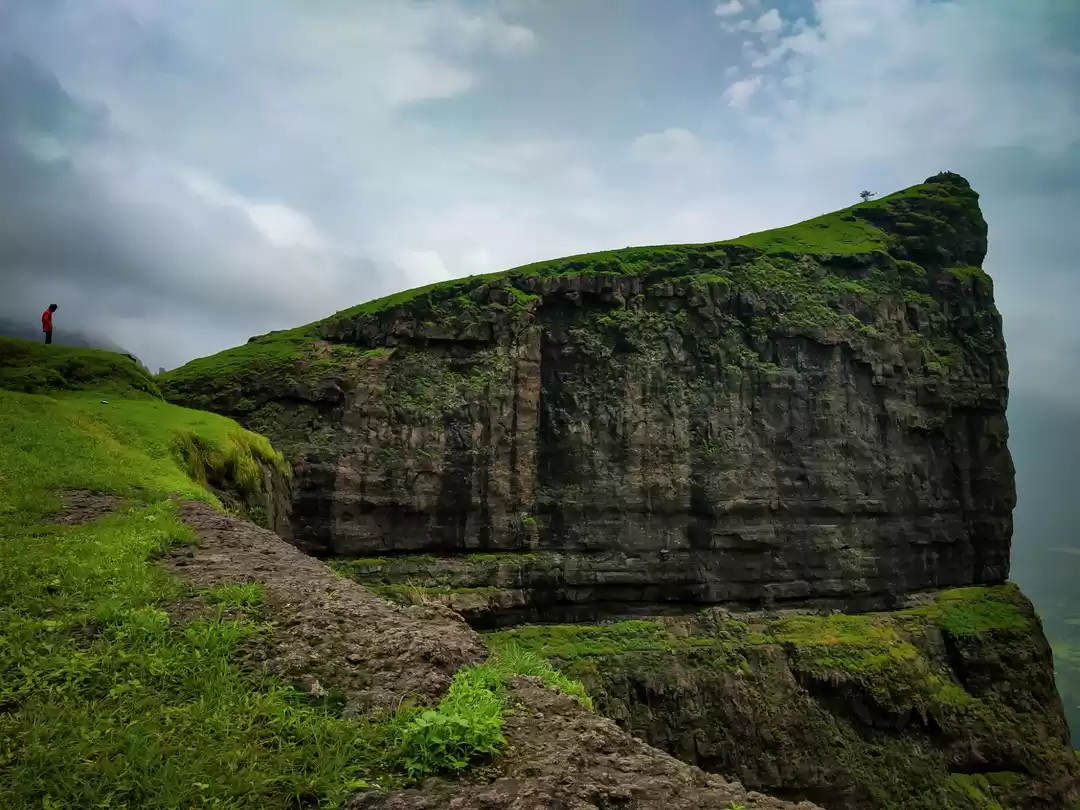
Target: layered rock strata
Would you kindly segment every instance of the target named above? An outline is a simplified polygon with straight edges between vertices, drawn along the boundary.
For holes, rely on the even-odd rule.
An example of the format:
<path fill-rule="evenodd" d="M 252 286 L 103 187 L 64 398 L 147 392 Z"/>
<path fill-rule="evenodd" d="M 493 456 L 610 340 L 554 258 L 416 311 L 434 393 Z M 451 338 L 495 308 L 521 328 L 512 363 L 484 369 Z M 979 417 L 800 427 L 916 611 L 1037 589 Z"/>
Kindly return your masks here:
<path fill-rule="evenodd" d="M 291 539 L 304 550 L 328 558 L 422 554 L 440 558 L 434 578 L 413 583 L 440 589 L 495 589 L 479 610 L 487 622 L 588 619 L 607 614 L 681 610 L 705 604 L 826 605 L 854 609 L 889 607 L 908 592 L 1006 579 L 1014 497 L 1013 470 L 1006 442 L 1007 361 L 990 279 L 981 271 L 987 233 L 974 190 L 959 175 L 943 174 L 902 192 L 794 226 L 721 243 L 629 249 L 559 260 L 400 294 L 347 310 L 311 326 L 271 335 L 164 375 L 162 387 L 174 401 L 227 413 L 289 451 L 295 471 Z M 506 556 L 498 566 L 475 565 L 474 554 Z M 388 564 L 383 585 L 403 584 Z"/>

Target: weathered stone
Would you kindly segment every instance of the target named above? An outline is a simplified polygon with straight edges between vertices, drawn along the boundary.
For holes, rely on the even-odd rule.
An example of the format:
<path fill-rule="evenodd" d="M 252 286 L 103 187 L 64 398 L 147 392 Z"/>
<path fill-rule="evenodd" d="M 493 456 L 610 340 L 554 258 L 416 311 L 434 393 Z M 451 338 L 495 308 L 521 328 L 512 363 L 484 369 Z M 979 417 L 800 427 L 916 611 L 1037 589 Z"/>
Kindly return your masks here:
<path fill-rule="evenodd" d="M 989 281 L 979 270 L 987 234 L 974 194 L 962 178 L 946 175 L 888 201 L 851 210 L 885 227 L 883 248 L 827 254 L 720 245 L 656 249 L 638 261 L 633 250 L 565 260 L 556 275 L 524 269 L 499 279 L 461 283 L 382 310 L 335 316 L 316 326 L 323 347 L 354 346 L 357 358 L 317 372 L 314 386 L 252 376 L 237 383 L 178 373 L 163 383 L 169 397 L 232 414 L 291 452 L 295 475 L 292 530 L 297 545 L 320 556 L 548 551 L 563 554 L 561 567 L 528 566 L 526 596 L 543 596 L 523 618 L 587 618 L 604 612 L 734 602 L 752 605 L 828 603 L 859 609 L 890 606 L 904 593 L 963 584 L 1003 582 L 1007 575 L 1014 488 L 1005 417 L 1008 372 L 1001 328 Z M 464 582 L 463 587 L 504 587 L 500 582 Z"/>

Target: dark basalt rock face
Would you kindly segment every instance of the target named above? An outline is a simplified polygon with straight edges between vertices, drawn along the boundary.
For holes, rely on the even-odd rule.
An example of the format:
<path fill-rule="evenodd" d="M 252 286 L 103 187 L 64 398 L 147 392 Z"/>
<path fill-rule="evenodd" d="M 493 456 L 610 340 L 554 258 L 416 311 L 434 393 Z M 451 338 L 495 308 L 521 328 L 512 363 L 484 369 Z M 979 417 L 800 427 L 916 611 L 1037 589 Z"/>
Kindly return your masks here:
<path fill-rule="evenodd" d="M 1057 810 L 1075 800 L 1080 782 L 1042 628 L 1023 596 L 1006 586 L 1015 495 L 1006 419 L 1009 368 L 991 281 L 980 269 L 988 236 L 975 193 L 963 178 L 947 172 L 894 195 L 782 229 L 712 244 L 637 248 L 563 259 L 402 293 L 190 363 L 158 379 L 173 402 L 222 412 L 269 437 L 293 462 L 291 523 L 279 533 L 391 599 L 446 602 L 489 635 L 492 648 L 511 641 L 544 656 L 586 683 L 600 710 L 632 733 L 684 760 L 783 798 L 811 800 L 830 810 Z M 612 623 L 552 625 L 628 616 L 647 617 Z"/>
<path fill-rule="evenodd" d="M 291 453 L 295 471 L 292 532 L 294 542 L 316 555 L 340 557 L 419 553 L 445 557 L 454 574 L 427 587 L 489 589 L 493 622 L 548 618 L 571 619 L 714 604 L 822 604 L 859 609 L 891 606 L 904 593 L 955 585 L 1002 582 L 1007 576 L 1014 488 L 1006 425 L 1007 361 L 991 283 L 979 268 L 986 249 L 986 228 L 973 190 L 958 175 L 944 174 L 896 195 L 784 229 L 711 245 L 629 249 L 530 266 L 493 277 L 463 280 L 361 306 L 300 330 L 253 338 L 249 345 L 164 375 L 163 386 L 173 400 L 231 414 Z M 504 566 L 476 566 L 463 554 L 510 554 Z"/>

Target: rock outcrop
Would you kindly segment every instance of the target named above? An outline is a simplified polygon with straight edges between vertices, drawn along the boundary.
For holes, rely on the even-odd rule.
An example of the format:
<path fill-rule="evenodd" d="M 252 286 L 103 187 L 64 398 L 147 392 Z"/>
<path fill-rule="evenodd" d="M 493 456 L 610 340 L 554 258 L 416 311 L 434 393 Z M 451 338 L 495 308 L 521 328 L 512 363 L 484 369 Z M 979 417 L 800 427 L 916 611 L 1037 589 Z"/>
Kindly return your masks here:
<path fill-rule="evenodd" d="M 480 637 L 451 611 L 435 606 L 403 608 L 384 602 L 266 531 L 200 503 L 189 502 L 179 511 L 199 539 L 197 547 L 175 547 L 160 563 L 191 586 L 202 589 L 242 582 L 259 584 L 274 623 L 250 650 L 253 667 L 297 682 L 312 695 L 341 699 L 346 715 L 396 707 L 409 698 L 435 699 L 445 692 L 456 669 L 482 660 L 487 652 Z M 488 764 L 484 778 L 468 780 L 429 778 L 420 789 L 386 791 L 373 785 L 354 794 L 346 806 L 358 810 L 429 810 L 557 808 L 596 808 L 692 810 L 822 810 L 817 804 L 772 798 L 682 762 L 631 736 L 610 720 L 589 711 L 573 699 L 544 687 L 537 678 L 516 677 L 507 684 L 514 710 L 504 720 L 508 755 Z"/>
<path fill-rule="evenodd" d="M 831 810 L 893 809 L 900 810 L 1067 808 L 1077 789 L 1078 769 L 1055 685 L 1050 651 L 1030 604 L 1014 586 L 960 588 L 917 600 L 914 606 L 892 613 L 826 616 L 803 613 L 767 615 L 706 610 L 693 617 L 630 620 L 599 625 L 524 626 L 496 632 L 487 637 L 494 650 L 511 644 L 547 657 L 584 682 L 599 711 L 635 735 L 689 763 L 739 780 L 744 785 L 779 797 L 809 799 Z"/>
<path fill-rule="evenodd" d="M 976 194 L 960 176 L 946 172 L 902 192 L 786 228 L 713 244 L 636 248 L 562 259 L 401 293 L 189 364 L 159 378 L 164 395 L 178 403 L 222 412 L 271 438 L 294 465 L 291 522 L 278 533 L 385 596 L 406 602 L 445 602 L 489 634 L 490 645 L 518 644 L 544 655 L 585 682 L 603 713 L 640 738 L 690 763 L 789 801 L 810 800 L 830 810 L 1057 810 L 1076 800 L 1080 782 L 1041 624 L 1007 579 L 1015 493 L 1006 419 L 1009 369 L 991 282 L 981 269 L 988 235 Z M 588 758 L 568 759 L 569 739 L 545 747 L 524 713 L 519 752 L 494 785 L 455 783 L 358 801 L 370 807 L 533 807 L 542 795 L 567 807 L 715 806 L 676 782 L 626 798 L 617 775 L 640 771 L 626 737 L 615 747 L 594 735 L 584 714 L 573 722 L 592 747 Z M 557 795 L 559 780 L 579 766 L 585 775 Z"/>
<path fill-rule="evenodd" d="M 959 175 L 945 173 L 903 192 L 797 225 L 722 243 L 629 249 L 560 260 L 416 290 L 346 310 L 309 327 L 254 338 L 246 345 L 167 373 L 159 382 L 173 401 L 232 415 L 291 454 L 295 475 L 291 540 L 319 557 L 425 553 L 445 559 L 446 576 L 432 586 L 489 594 L 483 621 L 578 620 L 614 613 L 678 610 L 707 604 L 822 605 L 856 609 L 891 607 L 908 592 L 1006 580 L 1014 489 L 1006 426 L 1007 366 L 1000 320 L 982 264 L 988 235 L 975 193 Z M 509 555 L 478 567 L 462 555 Z"/>

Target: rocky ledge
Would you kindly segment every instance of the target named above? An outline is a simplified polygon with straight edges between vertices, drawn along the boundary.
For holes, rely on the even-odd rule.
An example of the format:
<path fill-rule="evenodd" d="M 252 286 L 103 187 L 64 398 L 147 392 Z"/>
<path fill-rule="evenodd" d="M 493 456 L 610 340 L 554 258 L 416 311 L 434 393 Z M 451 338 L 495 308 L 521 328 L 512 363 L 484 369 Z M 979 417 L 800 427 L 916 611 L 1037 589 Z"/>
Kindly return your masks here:
<path fill-rule="evenodd" d="M 1080 773 L 1055 685 L 1051 652 L 1030 603 L 1014 585 L 954 589 L 911 599 L 911 607 L 887 613 L 817 615 L 802 611 L 732 613 L 712 607 L 693 616 L 629 620 L 595 625 L 521 626 L 487 635 L 493 650 L 513 646 L 541 654 L 584 683 L 600 711 L 643 740 L 707 771 L 725 774 L 748 787 L 785 799 L 809 799 L 830 810 L 1074 810 Z"/>

